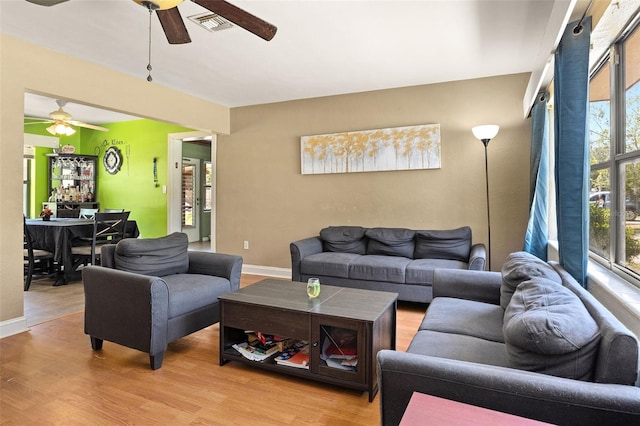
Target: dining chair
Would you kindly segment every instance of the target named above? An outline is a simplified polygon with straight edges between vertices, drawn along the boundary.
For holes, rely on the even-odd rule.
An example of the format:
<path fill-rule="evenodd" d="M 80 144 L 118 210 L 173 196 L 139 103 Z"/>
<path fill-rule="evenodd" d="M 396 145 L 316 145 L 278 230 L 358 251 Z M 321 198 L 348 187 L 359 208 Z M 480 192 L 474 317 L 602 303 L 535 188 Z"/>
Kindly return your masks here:
<path fill-rule="evenodd" d="M 104 209 L 103 212 L 108 213 L 119 213 L 124 212 L 124 209 Z"/>
<path fill-rule="evenodd" d="M 95 265 L 99 264 L 100 246 L 106 244 L 115 244 L 124 238 L 125 232 L 125 226 L 130 212 L 96 212 L 94 217 L 92 237 L 79 239 L 87 244 L 72 246 L 71 252 L 74 258 L 74 270 L 82 264 L 90 264 Z"/>
<path fill-rule="evenodd" d="M 26 225 L 26 221 L 23 216 L 23 251 L 24 273 L 25 278 L 24 285 L 24 291 L 28 291 L 36 272 L 38 272 L 37 277 L 42 278 L 51 277 L 55 275 L 54 255 L 52 252 L 45 250 L 37 249 L 33 247 L 33 240 Z"/>
<path fill-rule="evenodd" d="M 95 214 L 96 213 L 97 213 L 99 209 L 87 208 L 80 208 L 79 218 L 86 219 L 93 219 Z"/>

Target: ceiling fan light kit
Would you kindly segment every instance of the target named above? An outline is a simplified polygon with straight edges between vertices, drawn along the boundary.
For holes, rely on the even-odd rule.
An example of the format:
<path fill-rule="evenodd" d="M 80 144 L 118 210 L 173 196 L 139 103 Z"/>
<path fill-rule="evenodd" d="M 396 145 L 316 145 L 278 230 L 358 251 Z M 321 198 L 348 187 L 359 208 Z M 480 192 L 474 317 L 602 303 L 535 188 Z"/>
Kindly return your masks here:
<path fill-rule="evenodd" d="M 55 123 L 45 129 L 53 135 L 64 135 L 68 136 L 73 135 L 76 131 L 69 125 L 65 123 L 60 121 L 56 121 Z"/>

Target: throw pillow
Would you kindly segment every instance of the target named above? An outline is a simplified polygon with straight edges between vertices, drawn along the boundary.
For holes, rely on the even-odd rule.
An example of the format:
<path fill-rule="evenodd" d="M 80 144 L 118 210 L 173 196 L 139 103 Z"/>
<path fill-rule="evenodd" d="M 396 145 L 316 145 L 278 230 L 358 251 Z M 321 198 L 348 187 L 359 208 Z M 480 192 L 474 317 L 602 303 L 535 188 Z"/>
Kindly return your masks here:
<path fill-rule="evenodd" d="M 470 227 L 467 226 L 451 230 L 428 230 L 416 232 L 416 244 L 414 258 L 419 259 L 427 258 L 456 260 L 464 262 L 468 262 L 471 248 L 472 234 Z"/>
<path fill-rule="evenodd" d="M 562 284 L 561 278 L 551 265 L 535 256 L 527 252 L 521 251 L 512 253 L 508 256 L 502 268 L 502 283 L 500 291 L 501 295 L 500 300 L 500 304 L 503 309 L 506 309 L 517 286 L 521 283 L 530 279 L 539 277 L 551 280 L 558 284 Z"/>
<path fill-rule="evenodd" d="M 414 239 L 415 235 L 415 231 L 402 228 L 373 228 L 366 231 L 365 235 L 369 238 L 367 249 L 367 254 L 372 255 L 380 255 L 404 257 L 409 258 L 413 258 L 415 244 Z"/>
<path fill-rule="evenodd" d="M 162 276 L 187 272 L 189 266 L 188 251 L 188 238 L 186 234 L 177 232 L 163 237 L 150 239 L 124 239 L 118 242 L 115 250 L 114 261 L 116 269 L 152 276 Z"/>
<path fill-rule="evenodd" d="M 359 254 L 364 255 L 366 251 L 366 239 L 364 238 L 366 229 L 358 226 L 331 226 L 320 230 L 320 237 L 323 242 L 324 251 L 333 252 Z"/>
<path fill-rule="evenodd" d="M 503 326 L 503 330 L 508 362 L 511 367 L 579 380 L 591 380 L 595 364 L 600 336 L 598 326 L 580 299 L 570 290 L 550 280 L 542 278 L 537 278 L 523 282 L 518 286 L 505 312 Z"/>

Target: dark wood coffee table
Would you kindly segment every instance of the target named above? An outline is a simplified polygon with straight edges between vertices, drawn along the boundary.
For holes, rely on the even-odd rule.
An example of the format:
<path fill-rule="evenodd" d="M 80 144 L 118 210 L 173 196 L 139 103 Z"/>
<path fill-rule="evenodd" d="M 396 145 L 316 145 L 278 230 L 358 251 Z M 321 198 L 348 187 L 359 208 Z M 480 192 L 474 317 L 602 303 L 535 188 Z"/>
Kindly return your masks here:
<path fill-rule="evenodd" d="M 370 403 L 378 390 L 376 353 L 382 349 L 395 349 L 397 293 L 374 291 L 322 285 L 319 297 L 312 300 L 306 295 L 306 283 L 267 279 L 220 297 L 221 308 L 220 331 L 220 366 L 230 360 L 242 362 L 256 367 L 369 392 Z M 245 341 L 247 329 L 309 342 L 309 369 L 304 369 L 275 364 L 274 356 L 263 361 L 253 361 L 244 357 L 231 346 Z M 346 335 L 353 337 L 350 347 L 357 352 L 357 365 L 351 369 L 344 369 L 321 358 L 322 351 L 336 335 Z"/>

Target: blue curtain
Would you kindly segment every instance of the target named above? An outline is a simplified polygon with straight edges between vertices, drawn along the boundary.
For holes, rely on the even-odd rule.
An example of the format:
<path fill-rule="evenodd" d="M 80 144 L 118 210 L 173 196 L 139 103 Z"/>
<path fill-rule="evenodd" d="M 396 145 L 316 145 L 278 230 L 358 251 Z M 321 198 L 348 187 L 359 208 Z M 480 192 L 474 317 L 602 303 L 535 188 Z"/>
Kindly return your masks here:
<path fill-rule="evenodd" d="M 548 93 L 538 94 L 538 96 L 532 110 L 531 165 L 530 190 L 530 215 L 525 237 L 524 250 L 545 261 L 547 260 L 548 229 L 548 185 L 549 171 L 548 163 L 549 135 L 547 105 L 549 97 Z"/>
<path fill-rule="evenodd" d="M 577 22 L 568 24 L 555 55 L 554 85 L 555 103 L 554 109 L 555 151 L 555 174 L 558 236 L 560 264 L 582 285 L 586 287 L 586 277 L 588 253 L 588 229 L 589 221 L 588 200 L 589 176 L 588 113 L 589 77 L 588 63 L 591 28 L 591 18 L 587 16 L 579 27 Z"/>

